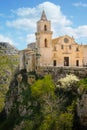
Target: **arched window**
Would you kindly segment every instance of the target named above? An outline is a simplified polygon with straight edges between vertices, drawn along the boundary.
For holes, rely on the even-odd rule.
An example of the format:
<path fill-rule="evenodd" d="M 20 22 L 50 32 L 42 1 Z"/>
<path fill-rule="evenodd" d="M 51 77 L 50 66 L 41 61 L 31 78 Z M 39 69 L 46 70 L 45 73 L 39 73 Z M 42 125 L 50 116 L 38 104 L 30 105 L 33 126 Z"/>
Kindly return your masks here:
<path fill-rule="evenodd" d="M 44 25 L 44 31 L 47 31 L 47 25 Z"/>
<path fill-rule="evenodd" d="M 45 39 L 44 42 L 45 47 L 47 47 L 47 39 Z"/>

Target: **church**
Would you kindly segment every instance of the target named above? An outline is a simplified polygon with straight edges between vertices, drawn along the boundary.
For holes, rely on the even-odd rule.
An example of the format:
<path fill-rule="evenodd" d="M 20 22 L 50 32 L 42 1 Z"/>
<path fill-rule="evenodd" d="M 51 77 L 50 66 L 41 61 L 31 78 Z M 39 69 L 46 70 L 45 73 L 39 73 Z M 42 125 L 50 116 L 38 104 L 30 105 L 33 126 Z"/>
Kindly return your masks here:
<path fill-rule="evenodd" d="M 40 67 L 87 67 L 87 45 L 83 45 L 76 43 L 74 38 L 67 35 L 61 36 L 53 39 L 52 37 L 53 33 L 51 29 L 51 21 L 48 20 L 46 16 L 45 11 L 43 11 L 40 19 L 37 23 L 37 29 L 35 34 L 36 38 L 36 42 L 35 42 L 28 44 L 27 48 L 21 51 L 20 52 L 20 69 L 26 69 L 27 71 L 28 72 L 36 70 Z"/>

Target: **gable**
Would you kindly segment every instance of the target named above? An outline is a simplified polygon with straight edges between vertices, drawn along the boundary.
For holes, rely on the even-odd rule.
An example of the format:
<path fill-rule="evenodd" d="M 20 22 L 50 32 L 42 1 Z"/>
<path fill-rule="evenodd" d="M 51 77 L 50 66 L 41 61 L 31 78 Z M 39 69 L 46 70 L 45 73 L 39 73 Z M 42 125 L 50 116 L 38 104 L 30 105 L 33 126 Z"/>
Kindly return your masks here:
<path fill-rule="evenodd" d="M 52 41 L 53 46 L 54 44 L 58 45 L 56 44 L 61 45 L 79 45 L 75 42 L 74 38 L 67 35 L 64 35 L 66 36 L 62 36 L 54 39 Z"/>

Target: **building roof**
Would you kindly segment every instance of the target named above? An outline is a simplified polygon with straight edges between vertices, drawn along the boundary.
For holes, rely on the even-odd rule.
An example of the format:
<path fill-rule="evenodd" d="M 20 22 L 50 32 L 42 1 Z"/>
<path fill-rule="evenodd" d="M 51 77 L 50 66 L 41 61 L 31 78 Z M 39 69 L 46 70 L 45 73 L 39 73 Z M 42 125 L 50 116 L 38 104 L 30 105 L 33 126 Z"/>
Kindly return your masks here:
<path fill-rule="evenodd" d="M 41 20 L 46 21 L 47 19 L 44 9 L 41 16 Z"/>

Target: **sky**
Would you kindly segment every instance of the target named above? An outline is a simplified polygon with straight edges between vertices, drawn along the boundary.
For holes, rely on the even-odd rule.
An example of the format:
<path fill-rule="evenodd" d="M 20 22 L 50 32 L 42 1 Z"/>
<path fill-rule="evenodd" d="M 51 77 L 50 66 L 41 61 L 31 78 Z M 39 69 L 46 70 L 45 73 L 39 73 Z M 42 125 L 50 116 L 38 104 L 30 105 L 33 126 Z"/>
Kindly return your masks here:
<path fill-rule="evenodd" d="M 65 35 L 73 36 L 76 42 L 80 44 L 87 44 L 87 0 L 46 0 L 48 1 L 42 0 L 0 0 L 0 42 L 9 42 L 9 43 L 14 45 L 17 49 L 21 50 L 26 48 L 28 44 L 35 41 L 35 32 L 37 31 L 36 28 L 36 23 L 41 17 L 42 12 L 44 9 L 48 20 L 52 21 L 51 22 L 51 29 L 53 32 L 53 38 L 54 38 Z"/>

